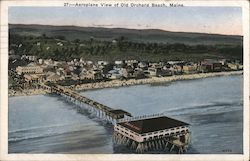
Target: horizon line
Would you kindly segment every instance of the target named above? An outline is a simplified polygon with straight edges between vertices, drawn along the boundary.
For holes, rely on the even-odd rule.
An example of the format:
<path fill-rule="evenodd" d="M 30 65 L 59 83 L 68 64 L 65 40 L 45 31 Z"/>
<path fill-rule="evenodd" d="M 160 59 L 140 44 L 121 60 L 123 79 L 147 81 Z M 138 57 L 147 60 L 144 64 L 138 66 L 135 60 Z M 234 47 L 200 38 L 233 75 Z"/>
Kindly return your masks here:
<path fill-rule="evenodd" d="M 95 26 L 85 26 L 69 25 L 61 25 L 45 24 L 31 24 L 33 23 L 29 24 L 13 23 L 8 23 L 8 25 L 28 25 L 32 26 L 30 25 L 44 26 L 61 27 L 71 27 L 88 28 L 95 28 L 112 29 L 120 29 L 137 30 L 158 30 L 166 32 L 184 33 L 203 34 L 217 35 L 226 36 L 238 36 L 242 37 L 245 35 L 239 35 L 239 34 L 237 35 L 221 33 L 216 33 L 200 32 L 195 32 L 191 31 L 193 32 L 183 31 L 174 31 L 166 30 L 158 28 L 148 28 L 140 29 L 136 28 L 122 27 L 108 27 L 108 25 L 105 26 L 107 27 L 101 25 Z"/>

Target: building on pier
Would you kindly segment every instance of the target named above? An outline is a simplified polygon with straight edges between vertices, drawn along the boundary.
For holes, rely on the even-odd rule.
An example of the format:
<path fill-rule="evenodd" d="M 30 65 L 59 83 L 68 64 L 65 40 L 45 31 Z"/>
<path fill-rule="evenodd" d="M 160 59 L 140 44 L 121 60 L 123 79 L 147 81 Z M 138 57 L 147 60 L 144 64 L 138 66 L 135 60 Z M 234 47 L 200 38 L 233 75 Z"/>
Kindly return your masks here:
<path fill-rule="evenodd" d="M 132 117 L 132 115 L 128 112 L 120 109 L 117 109 L 109 111 L 110 114 L 109 114 L 112 118 L 116 119 L 116 120 L 125 118 Z"/>
<path fill-rule="evenodd" d="M 113 124 L 114 125 L 121 119 L 125 119 L 130 117 L 132 116 L 129 112 L 119 109 L 111 109 L 113 110 L 109 110 L 105 112 L 105 116 L 106 115 L 104 119 Z"/>
<path fill-rule="evenodd" d="M 115 131 L 116 131 L 138 142 L 143 142 L 145 141 L 157 139 L 163 137 L 167 137 L 177 135 L 188 132 L 188 124 L 187 123 L 163 116 L 160 117 L 152 118 L 126 122 L 116 123 L 118 124 L 114 127 Z"/>
<path fill-rule="evenodd" d="M 142 117 L 134 120 L 128 121 L 118 122 L 114 127 L 114 139 L 115 143 L 126 143 L 124 144 L 135 148 L 137 152 L 141 152 L 148 151 L 151 146 L 151 150 L 160 149 L 164 150 L 170 145 L 168 150 L 172 151 L 174 148 L 178 150 L 179 153 L 183 153 L 184 150 L 187 150 L 188 144 L 190 140 L 189 135 L 190 133 L 188 127 L 190 125 L 184 122 L 167 117 L 163 115 L 153 117 Z"/>

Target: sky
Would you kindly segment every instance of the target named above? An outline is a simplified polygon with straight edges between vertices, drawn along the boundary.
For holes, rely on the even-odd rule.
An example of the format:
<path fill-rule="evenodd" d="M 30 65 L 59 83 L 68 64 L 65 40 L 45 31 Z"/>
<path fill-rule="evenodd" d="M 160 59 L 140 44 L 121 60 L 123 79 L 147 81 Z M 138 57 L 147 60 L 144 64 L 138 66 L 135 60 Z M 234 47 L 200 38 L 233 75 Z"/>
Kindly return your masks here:
<path fill-rule="evenodd" d="M 160 29 L 169 31 L 190 32 L 210 33 L 232 35 L 242 35 L 242 9 L 239 7 L 164 7 L 159 7 L 155 8 L 151 7 L 147 8 L 139 7 L 118 8 L 112 7 L 113 8 L 103 7 L 9 7 L 9 24 L 30 24 L 53 25 L 66 25 L 75 26 L 94 27 L 121 28 L 144 29 Z"/>

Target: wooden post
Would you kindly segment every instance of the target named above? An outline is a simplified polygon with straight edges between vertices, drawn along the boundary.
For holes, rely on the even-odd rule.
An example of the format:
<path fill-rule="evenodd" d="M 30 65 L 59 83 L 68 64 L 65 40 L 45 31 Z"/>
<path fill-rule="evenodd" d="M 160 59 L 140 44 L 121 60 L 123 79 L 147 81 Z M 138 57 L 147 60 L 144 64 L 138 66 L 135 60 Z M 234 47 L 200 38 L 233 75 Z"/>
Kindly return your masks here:
<path fill-rule="evenodd" d="M 168 140 L 165 145 L 164 151 L 165 150 L 169 149 L 168 148 L 167 145 L 168 147 Z"/>
<path fill-rule="evenodd" d="M 175 146 L 173 143 L 172 146 L 170 150 L 171 153 L 174 148 Z"/>

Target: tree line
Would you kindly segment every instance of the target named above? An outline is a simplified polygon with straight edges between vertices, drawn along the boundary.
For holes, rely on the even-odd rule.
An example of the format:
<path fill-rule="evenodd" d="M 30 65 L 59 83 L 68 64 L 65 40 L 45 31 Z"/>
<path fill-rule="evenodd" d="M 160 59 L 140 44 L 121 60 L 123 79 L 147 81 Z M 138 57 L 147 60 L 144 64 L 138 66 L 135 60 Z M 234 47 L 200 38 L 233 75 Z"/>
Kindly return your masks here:
<path fill-rule="evenodd" d="M 242 60 L 243 56 L 243 49 L 242 45 L 225 45 L 221 44 L 215 45 L 207 45 L 203 44 L 195 45 L 189 45 L 181 43 L 159 43 L 139 42 L 131 41 L 123 36 L 116 38 L 112 41 L 99 40 L 91 37 L 87 40 L 82 40 L 76 39 L 72 41 L 67 40 L 64 36 L 58 36 L 50 37 L 43 34 L 40 36 L 25 36 L 14 34 L 9 34 L 9 40 L 10 50 L 13 50 L 15 54 L 22 55 L 24 54 L 29 55 L 36 55 L 41 58 L 51 58 L 57 60 L 71 60 L 75 58 L 86 57 L 96 57 L 105 59 L 105 57 L 111 57 L 119 55 L 125 55 L 129 53 L 131 55 L 143 55 L 153 57 L 157 56 L 158 57 L 166 58 L 170 55 L 176 55 L 180 57 L 185 54 L 185 57 L 197 55 L 197 57 L 201 57 L 201 55 L 218 55 L 219 58 L 236 59 Z M 64 45 L 58 45 L 57 42 L 60 42 Z"/>

